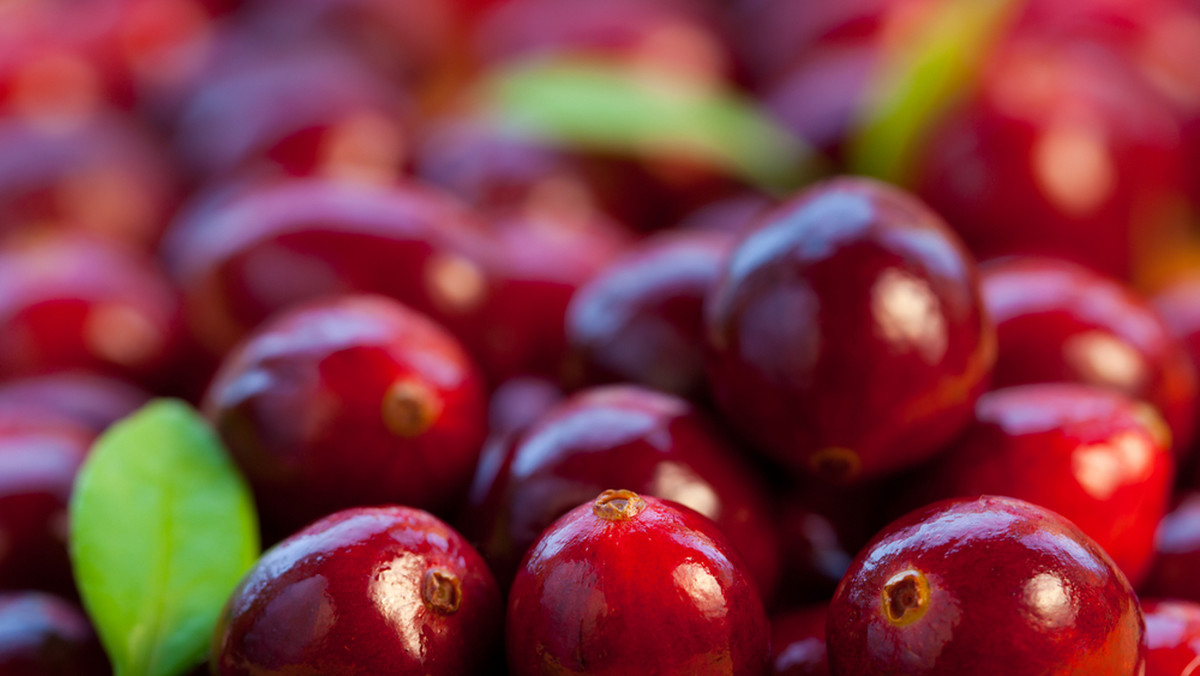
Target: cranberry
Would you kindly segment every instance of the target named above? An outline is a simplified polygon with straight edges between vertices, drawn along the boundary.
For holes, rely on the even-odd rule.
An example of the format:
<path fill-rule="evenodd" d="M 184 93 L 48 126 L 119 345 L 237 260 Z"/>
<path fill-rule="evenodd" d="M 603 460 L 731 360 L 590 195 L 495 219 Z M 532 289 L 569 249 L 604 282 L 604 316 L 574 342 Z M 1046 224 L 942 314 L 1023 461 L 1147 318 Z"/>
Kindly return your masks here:
<path fill-rule="evenodd" d="M 919 202 L 896 189 L 864 179 L 847 178 L 819 184 L 765 215 L 735 250 L 706 304 L 709 370 L 714 397 L 729 418 L 764 449 L 794 469 L 806 469 L 824 477 L 847 480 L 881 475 L 924 460 L 959 431 L 969 418 L 971 404 L 987 384 L 994 356 L 994 333 L 983 310 L 972 260 L 942 221 Z"/>
<path fill-rule="evenodd" d="M 1153 305 L 1171 333 L 1187 354 L 1193 366 L 1200 365 L 1200 277 L 1186 277 L 1175 281 L 1159 291 L 1151 300 Z M 1185 447 L 1188 438 L 1177 438 L 1174 443 L 1177 457 L 1184 458 L 1193 457 L 1192 449 Z M 1177 413 L 1185 420 L 1191 422 L 1194 428 L 1196 416 L 1200 411 L 1200 400 L 1188 416 L 1182 410 Z"/>
<path fill-rule="evenodd" d="M 567 339 L 570 346 L 569 380 L 576 384 L 597 384 L 613 382 L 637 383 L 685 397 L 701 399 L 707 385 L 704 372 L 703 302 L 721 273 L 734 242 L 731 235 L 715 232 L 670 232 L 647 240 L 580 289 L 573 297 L 567 315 Z"/>
<path fill-rule="evenodd" d="M 919 193 L 959 231 L 975 253 L 983 258 L 1012 254 L 1036 254 L 1066 258 L 1123 279 L 1134 269 L 1131 254 L 1146 239 L 1168 227 L 1183 189 L 1178 126 L 1168 107 L 1117 53 L 1088 42 L 1026 39 L 1014 41 L 995 56 L 970 102 L 938 124 L 924 144 L 925 154 L 918 172 Z"/>
<path fill-rule="evenodd" d="M 1123 575 L 1103 550 L 1072 524 L 1052 512 L 1020 500 L 989 496 L 936 503 L 906 516 L 889 526 L 857 557 L 830 605 L 827 630 L 830 670 L 840 676 L 874 675 L 883 673 L 926 674 L 1043 674 L 1091 676 L 1128 676 L 1144 669 L 1143 621 L 1135 594 Z"/>
<path fill-rule="evenodd" d="M 0 118 L 0 233 L 20 233 L 49 228 L 79 230 L 117 239 L 132 246 L 146 248 L 156 242 L 176 198 L 171 166 L 150 137 L 130 120 L 116 115 L 97 113 L 56 122 L 51 119 Z"/>
<path fill-rule="evenodd" d="M 1200 661 L 1200 605 L 1192 602 L 1175 600 L 1151 600 L 1143 599 L 1141 605 L 1145 619 L 1147 652 L 1145 676 L 1185 676 L 1193 672 Z"/>
<path fill-rule="evenodd" d="M 826 636 L 827 606 L 821 605 L 791 611 L 772 618 L 772 676 L 830 676 L 827 653 Z"/>
<path fill-rule="evenodd" d="M 0 250 L 0 377 L 10 378 L 68 370 L 91 370 L 155 384 L 170 378 L 164 370 L 172 366 L 182 342 L 177 294 L 152 261 L 131 250 L 99 240 L 76 235 L 61 235 L 13 244 Z"/>
<path fill-rule="evenodd" d="M 998 350 L 993 387 L 1042 382 L 1077 382 L 1105 387 L 1156 406 L 1171 428 L 1177 458 L 1182 459 L 1190 448 L 1198 405 L 1196 371 L 1187 353 L 1149 303 L 1121 283 L 1065 261 L 1037 258 L 1014 258 L 986 263 L 979 268 L 984 302 L 997 328 Z"/>
<path fill-rule="evenodd" d="M 279 673 L 362 674 L 407 673 L 435 676 L 469 676 L 486 673 L 499 659 L 502 610 L 499 591 L 483 560 L 458 533 L 428 513 L 405 507 L 354 508 L 328 516 L 295 534 L 268 551 L 234 591 L 214 635 L 212 672 L 217 676 L 256 676 Z"/>
<path fill-rule="evenodd" d="M 1172 510 L 1163 517 L 1157 531 L 1153 563 L 1149 574 L 1141 588 L 1145 595 L 1183 599 L 1200 602 L 1200 579 L 1194 574 L 1200 561 L 1200 493 L 1189 491 L 1179 496 Z"/>
<path fill-rule="evenodd" d="M 249 478 L 269 525 L 292 528 L 341 508 L 378 503 L 397 502 L 425 509 L 447 510 L 461 500 L 467 490 L 484 437 L 485 401 L 480 377 L 458 343 L 435 323 L 390 299 L 372 296 L 345 296 L 316 301 L 292 309 L 264 325 L 226 359 L 208 392 L 205 408 L 235 458 Z"/>
<path fill-rule="evenodd" d="M 757 217 L 774 205 L 773 199 L 755 192 L 745 192 L 713 201 L 688 214 L 677 226 L 677 230 L 725 233 L 732 235 L 739 235 L 752 225 Z"/>
<path fill-rule="evenodd" d="M 625 485 L 638 492 L 683 504 L 714 520 L 738 550 L 764 597 L 769 599 L 779 577 L 778 546 L 763 481 L 739 459 L 737 450 L 726 443 L 685 400 L 632 386 L 615 386 L 585 391 L 552 408 L 514 442 L 495 479 L 481 501 L 470 506 L 482 531 L 473 533 L 501 582 L 510 579 L 519 561 L 540 534 L 558 518 L 608 485 Z"/>
<path fill-rule="evenodd" d="M 480 359 L 481 365 L 496 382 L 522 374 L 556 375 L 562 370 L 566 352 L 564 325 L 568 305 L 576 291 L 604 269 L 630 245 L 631 235 L 624 227 L 591 213 L 579 214 L 557 212 L 523 211 L 498 217 L 492 222 L 497 244 L 488 276 L 494 281 L 490 293 L 480 309 L 482 330 L 464 336 Z"/>
<path fill-rule="evenodd" d="M 407 116 L 409 103 L 388 83 L 351 56 L 336 50 L 306 43 L 304 49 L 230 50 L 231 55 L 191 89 L 191 94 L 178 113 L 177 143 L 180 155 L 198 175 L 205 177 L 226 176 L 234 172 L 265 165 L 279 168 L 294 176 L 320 175 L 390 181 L 398 175 L 408 143 Z M 322 95 L 312 96 L 315 87 Z"/>
<path fill-rule="evenodd" d="M 0 409 L 27 407 L 44 411 L 73 421 L 99 434 L 113 423 L 137 410 L 151 398 L 149 394 L 131 383 L 100 375 L 84 372 L 63 372 L 48 375 L 10 380 L 0 384 Z"/>
<path fill-rule="evenodd" d="M 74 588 L 67 550 L 68 523 L 68 503 L 75 477 L 94 439 L 94 433 L 72 421 L 27 408 L 7 407 L 0 409 L 0 589 L 35 588 L 73 596 Z"/>
<path fill-rule="evenodd" d="M 568 513 L 545 532 L 526 557 L 510 593 L 507 628 L 508 663 L 512 676 L 571 673 L 651 673 L 665 676 L 762 675 L 769 660 L 769 625 L 754 585 L 734 549 L 711 522 L 691 510 L 625 490 L 609 490 Z"/>
<path fill-rule="evenodd" d="M 28 591 L 0 594 L 0 672 L 10 676 L 105 676 L 112 673 L 92 628 L 82 611 L 74 605 L 51 595 Z"/>
<path fill-rule="evenodd" d="M 1098 388 L 1065 384 L 1045 384 L 1008 388 L 984 394 L 977 403 L 975 419 L 947 454 L 924 473 L 921 491 L 927 498 L 992 494 L 1009 496 L 1039 504 L 1069 519 L 1104 548 L 1131 581 L 1138 583 L 1145 575 L 1153 555 L 1154 533 L 1168 505 L 1174 469 L 1163 422 L 1151 408 Z"/>
<path fill-rule="evenodd" d="M 272 314 L 292 304 L 330 294 L 358 291 L 387 294 L 459 330 L 481 303 L 490 288 L 482 263 L 484 230 L 463 208 L 443 195 L 413 183 L 387 188 L 332 181 L 296 180 L 242 189 L 199 210 L 199 216 L 179 221 L 172 227 L 166 249 L 168 263 L 183 287 L 190 324 L 203 344 L 214 353 L 222 353 Z"/>

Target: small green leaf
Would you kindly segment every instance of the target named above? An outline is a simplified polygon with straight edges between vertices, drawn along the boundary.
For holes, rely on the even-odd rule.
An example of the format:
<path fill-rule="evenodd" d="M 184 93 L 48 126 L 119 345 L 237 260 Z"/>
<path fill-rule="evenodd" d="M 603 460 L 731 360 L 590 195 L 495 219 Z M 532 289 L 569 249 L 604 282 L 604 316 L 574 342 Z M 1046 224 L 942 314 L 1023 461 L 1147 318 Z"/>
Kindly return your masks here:
<path fill-rule="evenodd" d="M 909 182 L 916 154 L 930 126 L 955 103 L 976 77 L 987 56 L 1024 4 L 1024 0 L 953 0 L 941 3 L 920 31 L 881 54 L 882 67 L 871 90 L 868 107 L 850 146 L 850 163 L 855 172 L 903 185 Z"/>
<path fill-rule="evenodd" d="M 232 590 L 259 555 L 257 520 L 250 492 L 210 427 L 189 405 L 173 400 L 157 400 L 111 428 L 97 442 L 79 474 L 70 505 L 70 550 L 76 578 L 84 604 L 119 676 L 178 676 L 203 661 L 219 614 Z"/>
<path fill-rule="evenodd" d="M 753 103 L 721 85 L 689 82 L 662 71 L 580 58 L 563 58 L 522 64 L 499 72 L 481 85 L 484 107 L 502 122 L 525 132 L 568 147 L 620 155 L 652 157 L 665 152 L 707 164 L 769 191 L 785 191 L 802 183 L 816 168 L 817 156 L 793 136 L 763 115 Z"/>

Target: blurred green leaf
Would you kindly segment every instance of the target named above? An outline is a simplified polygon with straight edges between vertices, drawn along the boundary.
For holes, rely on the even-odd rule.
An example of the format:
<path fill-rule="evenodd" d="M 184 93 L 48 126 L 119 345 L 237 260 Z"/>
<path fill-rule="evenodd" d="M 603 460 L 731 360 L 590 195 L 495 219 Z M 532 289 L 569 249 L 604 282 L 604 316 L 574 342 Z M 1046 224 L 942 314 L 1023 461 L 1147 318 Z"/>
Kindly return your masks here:
<path fill-rule="evenodd" d="M 75 574 L 83 601 L 119 676 L 178 676 L 204 660 L 219 613 L 232 591 L 259 554 L 257 522 L 251 493 L 209 426 L 188 404 L 172 400 L 157 400 L 111 428 L 97 442 L 79 474 L 70 505 L 70 548 Z"/>
<path fill-rule="evenodd" d="M 753 102 L 719 85 L 691 82 L 666 72 L 588 59 L 570 58 L 526 63 L 499 72 L 483 83 L 484 106 L 503 123 L 526 133 L 572 148 L 637 157 L 655 157 L 667 154 L 707 164 L 768 191 L 786 191 L 802 183 L 813 172 L 817 157 L 802 143 L 760 112 Z"/>
<path fill-rule="evenodd" d="M 883 53 L 879 62 L 883 65 L 872 88 L 867 108 L 850 146 L 850 167 L 857 173 L 876 177 L 900 185 L 909 184 L 916 155 L 929 129 L 969 88 L 995 44 L 1004 34 L 1024 4 L 1023 0 L 948 0 L 939 4 L 935 14 L 908 40 Z"/>

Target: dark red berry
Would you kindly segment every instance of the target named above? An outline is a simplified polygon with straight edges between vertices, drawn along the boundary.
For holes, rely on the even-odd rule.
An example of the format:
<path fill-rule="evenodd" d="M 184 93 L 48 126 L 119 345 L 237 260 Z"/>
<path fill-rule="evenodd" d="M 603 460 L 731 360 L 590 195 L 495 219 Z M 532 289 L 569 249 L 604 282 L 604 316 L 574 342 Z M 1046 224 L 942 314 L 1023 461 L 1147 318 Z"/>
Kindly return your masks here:
<path fill-rule="evenodd" d="M 830 676 L 827 653 L 826 638 L 827 608 L 824 604 L 791 611 L 772 617 L 772 676 Z"/>
<path fill-rule="evenodd" d="M 358 676 L 387 673 L 438 676 L 471 676 L 488 673 L 499 661 L 502 609 L 499 591 L 483 560 L 458 533 L 426 512 L 405 507 L 354 508 L 325 517 L 269 550 L 236 588 L 214 633 L 212 673 L 218 676 L 264 676 L 282 673 Z"/>
<path fill-rule="evenodd" d="M 309 180 L 289 181 L 244 191 L 199 212 L 201 216 L 176 222 L 165 247 L 170 267 L 183 287 L 189 322 L 202 343 L 214 353 L 223 353 L 272 314 L 292 304 L 335 293 L 366 292 L 389 295 L 457 330 L 478 308 L 490 288 L 481 262 L 486 233 L 467 211 L 442 194 L 412 183 L 387 188 L 347 182 Z"/>
<path fill-rule="evenodd" d="M 856 558 L 830 605 L 827 632 L 831 671 L 839 676 L 1000 674 L 1122 676 L 1141 673 L 1145 662 L 1144 627 L 1136 596 L 1122 573 L 1098 545 L 1059 515 L 1021 500 L 987 496 L 974 499 L 947 500 L 925 507 L 891 524 Z"/>
<path fill-rule="evenodd" d="M 103 431 L 110 425 L 134 412 L 150 399 L 150 394 L 130 383 L 109 377 L 81 371 L 74 371 L 9 380 L 0 385 L 0 408 L 31 408 L 69 419 L 98 433 Z"/>
<path fill-rule="evenodd" d="M 205 409 L 254 488 L 268 523 L 291 529 L 336 510 L 352 506 L 394 502 L 421 508 L 447 510 L 459 503 L 468 487 L 485 433 L 485 396 L 478 372 L 455 339 L 432 321 L 392 300 L 376 296 L 344 296 L 304 304 L 268 322 L 227 358 L 207 395 Z"/>
<path fill-rule="evenodd" d="M 704 370 L 704 340 L 703 303 L 722 271 L 733 244 L 733 235 L 718 232 L 666 233 L 646 241 L 608 267 L 604 272 L 583 287 L 573 297 L 566 317 L 570 359 L 567 377 L 576 384 L 637 383 L 685 397 L 700 398 L 707 392 Z"/>
<path fill-rule="evenodd" d="M 84 613 L 74 605 L 51 595 L 26 591 L 0 593 L 0 672 L 8 676 L 106 676 L 112 673 L 101 647 Z"/>
<path fill-rule="evenodd" d="M 982 309 L 974 266 L 968 254 L 942 221 L 916 200 L 894 188 L 868 180 L 847 178 L 819 184 L 765 215 L 736 248 L 706 307 L 713 397 L 739 429 L 791 468 L 842 481 L 880 475 L 924 460 L 957 433 L 969 418 L 973 401 L 986 386 L 994 357 L 994 332 Z"/>
<path fill-rule="evenodd" d="M 1145 619 L 1147 652 L 1145 676 L 1190 676 L 1200 664 L 1200 605 L 1190 601 L 1143 599 L 1141 605 Z"/>
<path fill-rule="evenodd" d="M 587 390 L 553 407 L 511 444 L 508 454 L 487 491 L 475 494 L 483 500 L 471 504 L 474 537 L 502 582 L 511 578 L 519 561 L 540 534 L 561 516 L 609 485 L 624 485 L 637 492 L 682 504 L 713 520 L 735 546 L 765 598 L 770 598 L 779 577 L 779 550 L 764 482 L 739 458 L 738 450 L 725 440 L 688 404 L 679 398 L 631 386 L 614 386 Z"/>
<path fill-rule="evenodd" d="M 0 589 L 42 589 L 69 596 L 74 596 L 74 585 L 67 550 L 68 524 L 68 504 L 76 475 L 94 439 L 95 432 L 73 421 L 28 408 L 6 407 L 0 410 Z"/>
<path fill-rule="evenodd" d="M 756 589 L 737 554 L 712 522 L 690 510 L 624 490 L 609 490 L 568 513 L 545 532 L 526 558 L 510 592 L 507 627 L 508 662 L 511 676 L 526 676 L 577 673 L 608 675 L 639 673 L 667 676 L 762 676 L 769 662 L 769 625 Z"/>
<path fill-rule="evenodd" d="M 989 494 L 1019 498 L 1051 510 L 1072 521 L 1107 552 L 1132 582 L 1141 582 L 1152 560 L 1155 531 L 1167 508 L 1173 479 L 1173 463 L 1164 423 L 1151 407 L 1099 388 L 1065 384 L 1041 384 L 1002 389 L 985 394 L 976 405 L 975 419 L 951 449 L 920 474 L 919 492 L 928 499 Z"/>
<path fill-rule="evenodd" d="M 1019 257 L 985 263 L 979 267 L 984 303 L 997 327 L 998 351 L 993 387 L 1042 382 L 1076 382 L 1108 388 L 1156 406 L 1171 427 L 1177 458 L 1183 458 L 1190 447 L 1198 404 L 1195 368 L 1183 347 L 1149 303 L 1121 283 L 1071 263 L 1052 259 Z"/>
<path fill-rule="evenodd" d="M 1197 566 L 1200 566 L 1200 493 L 1189 491 L 1179 496 L 1171 511 L 1164 516 L 1158 527 L 1151 569 L 1140 590 L 1146 595 L 1167 598 L 1183 599 L 1200 603 L 1200 578 L 1196 574 Z"/>

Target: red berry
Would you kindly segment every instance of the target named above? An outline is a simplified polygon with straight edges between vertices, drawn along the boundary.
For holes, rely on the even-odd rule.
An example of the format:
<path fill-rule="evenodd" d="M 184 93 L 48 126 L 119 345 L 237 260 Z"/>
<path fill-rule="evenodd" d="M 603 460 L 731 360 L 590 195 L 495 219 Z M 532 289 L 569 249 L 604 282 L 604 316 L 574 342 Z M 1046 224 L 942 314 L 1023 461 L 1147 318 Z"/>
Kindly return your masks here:
<path fill-rule="evenodd" d="M 986 494 L 1002 495 L 1029 501 L 1063 515 L 1099 544 L 1135 584 L 1143 580 L 1153 555 L 1154 533 L 1167 508 L 1173 477 L 1173 464 L 1163 422 L 1151 408 L 1105 390 L 1076 385 L 1043 384 L 1009 388 L 987 393 L 977 402 L 975 419 L 949 452 L 922 473 L 919 492 L 928 499 Z"/>
<path fill-rule="evenodd" d="M 826 638 L 827 606 L 821 605 L 791 611 L 772 618 L 772 676 L 830 676 L 827 653 Z"/>
<path fill-rule="evenodd" d="M 943 222 L 916 200 L 894 188 L 864 179 L 841 179 L 819 184 L 765 215 L 736 248 L 706 305 L 710 376 L 715 399 L 734 424 L 767 451 L 790 467 L 841 480 L 877 476 L 924 460 L 957 433 L 969 418 L 971 404 L 987 384 L 994 356 L 994 333 L 982 308 L 973 262 Z"/>
<path fill-rule="evenodd" d="M 507 628 L 508 660 L 511 676 L 526 676 L 577 673 L 608 675 L 639 673 L 667 676 L 761 676 L 769 660 L 769 627 L 758 594 L 738 555 L 712 522 L 686 508 L 624 490 L 611 490 L 569 512 L 546 531 L 528 554 L 510 592 Z"/>
<path fill-rule="evenodd" d="M 136 386 L 121 380 L 82 371 L 72 371 L 10 380 L 0 384 L 0 408 L 31 408 L 71 420 L 99 434 L 110 425 L 134 412 L 150 399 L 150 395 Z"/>
<path fill-rule="evenodd" d="M 205 409 L 251 482 L 268 523 L 291 529 L 335 510 L 358 505 L 398 502 L 421 508 L 450 510 L 464 497 L 483 441 L 486 421 L 484 392 L 478 373 L 457 342 L 432 321 L 388 298 L 369 296 L 334 297 L 299 306 L 264 325 L 226 359 L 207 396 Z"/>
<path fill-rule="evenodd" d="M 1143 599 L 1141 603 L 1146 625 L 1146 641 L 1147 647 L 1145 676 L 1190 676 L 1200 664 L 1200 605 L 1192 602 L 1175 600 L 1153 600 Z"/>
<path fill-rule="evenodd" d="M 1052 512 L 1019 500 L 987 496 L 976 499 L 947 500 L 911 513 L 886 528 L 857 556 L 830 605 L 827 632 L 831 671 L 840 676 L 874 676 L 878 674 L 942 675 L 1041 674 L 1060 676 L 1130 676 L 1145 667 L 1144 624 L 1133 589 L 1103 550 L 1073 525 Z"/>
<path fill-rule="evenodd" d="M 1156 406 L 1169 425 L 1177 458 L 1183 458 L 1190 447 L 1198 404 L 1196 371 L 1186 352 L 1151 305 L 1121 283 L 1062 260 L 1035 258 L 1010 258 L 980 265 L 980 276 L 985 306 L 996 324 L 998 349 L 993 388 L 1041 382 L 1076 382 L 1108 388 Z"/>
<path fill-rule="evenodd" d="M 509 580 L 525 552 L 555 520 L 608 485 L 626 485 L 637 492 L 682 504 L 713 520 L 735 546 L 765 598 L 770 598 L 779 578 L 779 551 L 764 483 L 739 457 L 738 450 L 721 437 L 696 410 L 679 398 L 631 386 L 614 386 L 585 391 L 553 407 L 511 444 L 508 455 L 488 490 L 475 495 L 483 499 L 470 505 L 478 531 L 473 533 L 501 581 Z"/>
<path fill-rule="evenodd" d="M 1165 598 L 1183 599 L 1200 602 L 1200 580 L 1195 573 L 1200 562 L 1200 494 L 1190 491 L 1179 496 L 1171 511 L 1165 515 L 1158 526 L 1152 568 L 1141 589 L 1145 594 Z"/>
<path fill-rule="evenodd" d="M 83 612 L 74 605 L 51 595 L 25 591 L 0 593 L 0 670 L 5 676 L 106 676 L 112 672 L 92 628 Z"/>
<path fill-rule="evenodd" d="M 235 590 L 214 633 L 212 673 L 218 676 L 263 676 L 281 673 L 363 676 L 388 673 L 439 676 L 473 676 L 487 673 L 499 660 L 502 613 L 500 594 L 484 562 L 459 534 L 428 513 L 405 507 L 354 508 L 331 515 L 296 533 L 267 552 Z"/>

